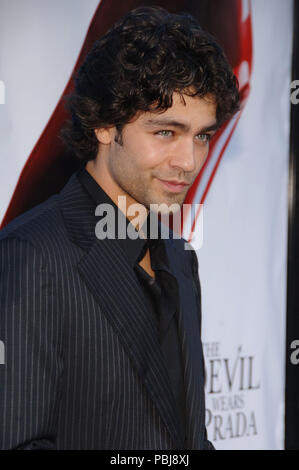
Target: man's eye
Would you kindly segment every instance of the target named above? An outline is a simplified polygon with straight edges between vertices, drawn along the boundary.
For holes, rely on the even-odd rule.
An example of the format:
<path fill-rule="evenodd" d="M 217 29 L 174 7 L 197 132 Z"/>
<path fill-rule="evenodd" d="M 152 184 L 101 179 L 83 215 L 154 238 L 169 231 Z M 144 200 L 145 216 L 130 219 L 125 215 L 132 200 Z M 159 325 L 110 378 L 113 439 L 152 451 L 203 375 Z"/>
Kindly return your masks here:
<path fill-rule="evenodd" d="M 162 131 L 158 131 L 157 134 L 160 135 L 165 136 L 163 137 L 168 137 L 172 135 L 173 133 L 172 131 L 168 130 L 160 130 Z"/>
<path fill-rule="evenodd" d="M 209 134 L 200 134 L 196 136 L 198 140 L 199 140 L 204 143 L 206 143 L 210 142 L 212 136 Z"/>

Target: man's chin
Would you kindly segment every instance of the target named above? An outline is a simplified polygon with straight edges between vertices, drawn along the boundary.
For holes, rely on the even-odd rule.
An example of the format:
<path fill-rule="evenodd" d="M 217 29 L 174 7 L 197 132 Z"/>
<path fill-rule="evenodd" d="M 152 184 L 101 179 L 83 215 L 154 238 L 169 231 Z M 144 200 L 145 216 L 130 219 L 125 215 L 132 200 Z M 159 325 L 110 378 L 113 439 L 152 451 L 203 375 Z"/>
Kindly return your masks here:
<path fill-rule="evenodd" d="M 150 204 L 149 209 L 153 212 L 158 213 L 156 214 L 167 215 L 179 213 L 184 202 L 176 200 L 174 201 L 168 202 L 162 201 L 164 202 L 152 203 Z"/>

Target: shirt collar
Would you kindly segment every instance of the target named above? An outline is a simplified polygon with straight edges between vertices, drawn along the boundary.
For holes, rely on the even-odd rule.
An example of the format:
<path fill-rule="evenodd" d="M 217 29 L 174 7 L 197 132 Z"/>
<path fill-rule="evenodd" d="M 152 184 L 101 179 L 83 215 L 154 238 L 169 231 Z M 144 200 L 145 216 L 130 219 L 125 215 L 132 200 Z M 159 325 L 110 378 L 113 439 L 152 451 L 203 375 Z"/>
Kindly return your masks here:
<path fill-rule="evenodd" d="M 96 205 L 105 203 L 113 206 L 115 210 L 115 225 L 116 239 L 118 232 L 118 217 L 125 220 L 127 230 L 130 223 L 132 229 L 137 235 L 135 239 L 127 237 L 125 238 L 118 238 L 118 242 L 127 256 L 131 266 L 133 267 L 138 259 L 142 259 L 142 255 L 146 253 L 147 245 L 155 246 L 157 239 L 142 238 L 142 235 L 135 228 L 124 214 L 118 207 L 110 197 L 83 166 L 77 173 L 78 179 L 94 201 Z M 150 233 L 150 227 L 151 217 L 149 212 L 144 224 L 143 227 L 147 237 Z M 159 224 L 158 234 L 160 234 L 160 226 Z"/>

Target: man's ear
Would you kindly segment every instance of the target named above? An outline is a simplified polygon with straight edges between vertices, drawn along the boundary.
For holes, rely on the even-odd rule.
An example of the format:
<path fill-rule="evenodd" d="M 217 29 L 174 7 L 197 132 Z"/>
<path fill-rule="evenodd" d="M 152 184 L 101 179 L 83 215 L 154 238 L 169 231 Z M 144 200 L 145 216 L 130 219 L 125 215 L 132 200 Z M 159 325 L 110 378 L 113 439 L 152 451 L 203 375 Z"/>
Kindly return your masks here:
<path fill-rule="evenodd" d="M 106 145 L 109 145 L 112 141 L 113 128 L 98 128 L 94 130 L 96 136 L 99 143 Z"/>

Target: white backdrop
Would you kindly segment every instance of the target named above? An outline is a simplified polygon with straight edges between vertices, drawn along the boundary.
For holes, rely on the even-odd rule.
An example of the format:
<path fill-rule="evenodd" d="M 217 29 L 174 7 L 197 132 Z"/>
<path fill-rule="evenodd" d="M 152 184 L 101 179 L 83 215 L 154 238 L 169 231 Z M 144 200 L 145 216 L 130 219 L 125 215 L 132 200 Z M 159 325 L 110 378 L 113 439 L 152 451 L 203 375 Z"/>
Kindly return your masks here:
<path fill-rule="evenodd" d="M 203 246 L 198 252 L 202 293 L 203 321 L 203 338 L 207 372 L 206 394 L 208 435 L 217 449 L 283 449 L 284 429 L 284 386 L 286 287 L 288 153 L 289 149 L 289 88 L 291 80 L 292 0 L 252 0 L 253 39 L 254 43 L 251 93 L 244 112 L 223 158 L 204 205 L 204 217 Z M 4 215 L 23 166 L 55 107 L 72 71 L 98 0 L 25 0 L 0 0 L 0 79 L 5 85 L 5 104 L 0 104 L 0 221 Z"/>
<path fill-rule="evenodd" d="M 83 42 L 88 26 L 100 0 L 0 0 L 0 79 L 5 83 L 5 104 L 0 106 L 0 220 L 2 219 L 11 197 L 21 171 L 35 144 L 48 121 L 69 79 Z"/>
<path fill-rule="evenodd" d="M 292 1 L 268 0 L 252 0 L 253 51 L 253 73 L 251 79 L 251 93 L 244 112 L 222 160 L 204 205 L 203 216 L 203 246 L 197 251 L 202 289 L 203 337 L 207 373 L 206 394 L 208 435 L 217 449 L 282 449 L 284 445 L 284 403 L 287 231 L 287 212 L 290 94 L 292 38 Z"/>

